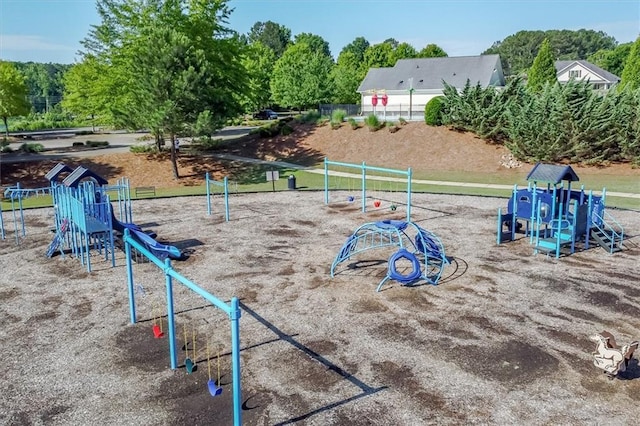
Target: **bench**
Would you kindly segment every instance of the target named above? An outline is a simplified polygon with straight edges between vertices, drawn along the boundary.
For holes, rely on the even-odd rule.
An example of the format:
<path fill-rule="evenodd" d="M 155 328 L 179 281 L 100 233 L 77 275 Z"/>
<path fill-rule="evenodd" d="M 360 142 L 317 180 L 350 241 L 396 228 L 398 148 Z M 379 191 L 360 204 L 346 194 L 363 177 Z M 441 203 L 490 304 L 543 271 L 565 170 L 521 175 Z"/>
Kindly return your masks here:
<path fill-rule="evenodd" d="M 155 186 L 147 186 L 143 187 L 135 187 L 135 194 L 136 198 L 140 196 L 156 196 L 156 190 Z"/>

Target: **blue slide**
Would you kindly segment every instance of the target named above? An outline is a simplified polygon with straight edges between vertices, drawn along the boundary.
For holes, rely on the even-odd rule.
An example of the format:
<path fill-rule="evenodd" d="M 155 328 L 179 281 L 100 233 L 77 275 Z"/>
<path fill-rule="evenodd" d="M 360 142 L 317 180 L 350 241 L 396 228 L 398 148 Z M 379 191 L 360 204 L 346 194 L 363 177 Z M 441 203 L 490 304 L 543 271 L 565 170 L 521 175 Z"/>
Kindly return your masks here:
<path fill-rule="evenodd" d="M 120 222 L 115 216 L 111 208 L 112 220 L 112 228 L 124 235 L 125 229 L 129 229 L 131 233 L 138 241 L 140 243 L 149 249 L 153 254 L 162 259 L 164 259 L 168 257 L 172 259 L 182 259 L 182 252 L 177 247 L 162 244 L 153 239 L 158 235 L 154 233 L 145 233 L 140 226 L 132 223 L 128 223 Z"/>
<path fill-rule="evenodd" d="M 168 257 L 172 259 L 181 259 L 182 255 L 181 251 L 177 248 L 173 246 L 161 244 L 151 237 L 145 233 L 134 229 L 130 229 L 133 236 L 137 239 L 153 253 L 153 254 L 162 259 L 164 259 Z"/>

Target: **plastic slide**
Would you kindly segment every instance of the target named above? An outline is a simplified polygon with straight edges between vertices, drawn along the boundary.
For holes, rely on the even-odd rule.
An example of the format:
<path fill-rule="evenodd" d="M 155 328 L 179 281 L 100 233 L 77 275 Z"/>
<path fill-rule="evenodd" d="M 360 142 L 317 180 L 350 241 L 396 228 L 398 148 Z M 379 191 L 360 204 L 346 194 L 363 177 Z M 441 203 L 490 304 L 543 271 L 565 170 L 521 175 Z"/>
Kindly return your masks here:
<path fill-rule="evenodd" d="M 136 231 L 145 233 L 141 227 L 133 223 L 120 222 L 115 216 L 112 207 L 111 211 L 112 219 L 112 225 L 113 229 L 123 234 L 125 229 L 129 229 L 131 232 Z M 158 235 L 152 232 L 146 233 L 146 234 L 152 238 L 158 237 L 156 236 Z"/>
<path fill-rule="evenodd" d="M 133 235 L 155 255 L 162 259 L 168 257 L 172 259 L 178 259 L 182 258 L 182 254 L 180 250 L 173 246 L 161 244 L 151 237 L 145 233 L 134 229 L 130 229 Z"/>

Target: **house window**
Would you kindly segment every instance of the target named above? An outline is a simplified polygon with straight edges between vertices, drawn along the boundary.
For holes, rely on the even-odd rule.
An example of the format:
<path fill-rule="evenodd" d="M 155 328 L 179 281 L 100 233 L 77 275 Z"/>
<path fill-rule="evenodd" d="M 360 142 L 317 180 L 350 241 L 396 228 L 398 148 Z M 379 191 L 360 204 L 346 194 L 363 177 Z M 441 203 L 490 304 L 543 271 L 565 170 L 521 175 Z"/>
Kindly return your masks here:
<path fill-rule="evenodd" d="M 581 70 L 570 70 L 569 73 L 569 78 L 581 78 Z"/>

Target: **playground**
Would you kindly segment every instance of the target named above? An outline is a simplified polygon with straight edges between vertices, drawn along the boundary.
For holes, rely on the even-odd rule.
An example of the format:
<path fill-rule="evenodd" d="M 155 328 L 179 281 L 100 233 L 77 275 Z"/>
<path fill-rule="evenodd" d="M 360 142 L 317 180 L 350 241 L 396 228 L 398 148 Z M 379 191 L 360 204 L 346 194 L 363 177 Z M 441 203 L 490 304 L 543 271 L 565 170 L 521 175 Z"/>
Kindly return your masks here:
<path fill-rule="evenodd" d="M 507 205 L 505 198 L 412 194 L 411 223 L 437 237 L 447 254 L 436 285 L 420 279 L 407 285 L 386 278 L 390 247 L 368 250 L 333 264 L 349 237 L 364 224 L 408 220 L 400 202 L 396 211 L 382 193 L 377 193 L 378 208 L 368 199 L 366 213 L 352 192 L 333 192 L 327 205 L 320 191 L 286 191 L 275 193 L 231 195 L 229 222 L 219 197 L 215 199 L 209 216 L 205 196 L 133 201 L 133 221 L 145 231 L 153 231 L 159 243 L 178 248 L 186 258 L 170 261 L 173 269 L 228 304 L 234 296 L 239 299 L 242 420 L 247 425 L 306 424 L 314 425 L 530 424 L 627 424 L 640 415 L 640 369 L 637 352 L 621 379 L 610 380 L 593 363 L 594 342 L 588 337 L 607 329 L 621 344 L 640 338 L 640 211 L 613 210 L 616 220 L 625 225 L 625 249 L 612 255 L 598 245 L 561 257 L 534 252 L 528 238 L 520 236 L 504 244 L 496 244 L 496 212 Z M 132 265 L 138 323 L 131 325 L 125 252 L 115 249 L 115 265 L 92 250 L 91 273 L 70 253 L 45 256 L 52 237 L 53 209 L 25 210 L 26 236 L 16 245 L 7 211 L 4 226 L 12 231 L 0 243 L 1 359 L 4 364 L 0 424 L 233 424 L 231 323 L 229 316 L 175 281 L 173 285 L 178 368 L 172 370 L 167 335 L 165 275 L 155 264 L 141 261 Z M 207 385 L 213 380 L 223 391 L 214 397 Z"/>

